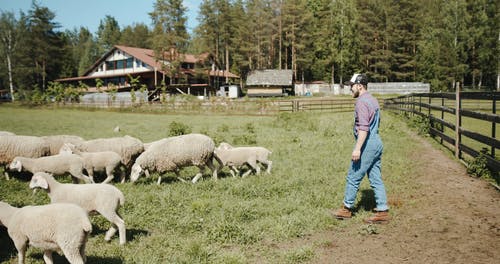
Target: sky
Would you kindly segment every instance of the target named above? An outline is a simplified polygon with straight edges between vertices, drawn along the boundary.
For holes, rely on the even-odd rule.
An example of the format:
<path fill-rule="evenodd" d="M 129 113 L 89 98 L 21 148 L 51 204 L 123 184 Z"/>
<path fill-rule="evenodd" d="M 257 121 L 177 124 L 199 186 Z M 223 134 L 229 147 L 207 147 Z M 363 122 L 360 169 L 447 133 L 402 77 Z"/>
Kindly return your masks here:
<path fill-rule="evenodd" d="M 153 11 L 153 7 L 156 0 L 37 0 L 40 6 L 46 7 L 56 14 L 53 22 L 59 23 L 61 28 L 57 29 L 63 31 L 67 29 L 71 30 L 75 28 L 85 27 L 93 33 L 96 33 L 100 22 L 107 15 L 113 16 L 122 29 L 127 26 L 136 23 L 143 23 L 151 27 L 151 20 L 148 13 Z M 32 0 L 0 0 L 0 11 L 4 11 L 13 12 L 18 19 L 20 10 L 26 13 L 31 9 Z M 197 18 L 198 11 L 201 0 L 183 0 L 184 5 L 187 9 L 186 15 L 188 19 L 187 24 L 188 32 L 192 32 L 198 23 Z"/>

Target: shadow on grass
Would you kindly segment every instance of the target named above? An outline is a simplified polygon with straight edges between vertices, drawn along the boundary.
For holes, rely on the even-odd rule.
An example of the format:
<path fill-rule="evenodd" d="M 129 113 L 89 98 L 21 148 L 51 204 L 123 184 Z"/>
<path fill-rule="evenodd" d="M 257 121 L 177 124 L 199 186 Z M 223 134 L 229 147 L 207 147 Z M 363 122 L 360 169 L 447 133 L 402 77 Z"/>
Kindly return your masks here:
<path fill-rule="evenodd" d="M 86 255 L 87 258 L 86 263 L 89 264 L 93 263 L 106 264 L 119 264 L 124 262 L 119 258 L 115 257 L 99 257 Z M 68 260 L 63 256 L 65 255 L 61 255 L 57 252 L 52 253 L 54 263 L 63 264 L 69 264 Z M 43 259 L 43 254 L 41 253 L 33 253 L 28 256 L 29 258 L 38 259 Z"/>
<path fill-rule="evenodd" d="M 9 260 L 13 257 L 17 257 L 17 251 L 14 245 L 14 244 L 9 236 L 5 227 L 1 226 L 0 227 L 0 262 L 8 261 Z"/>
<path fill-rule="evenodd" d="M 140 236 L 146 236 L 150 233 L 148 231 L 135 229 L 126 229 L 126 232 L 127 242 L 132 241 L 137 237 Z M 93 225 L 93 229 L 91 235 L 92 236 L 101 236 L 104 240 L 105 233 L 109 230 L 107 229 L 103 229 L 95 225 Z M 114 236 L 113 236 L 111 242 L 114 238 L 118 239 L 118 230 Z"/>
<path fill-rule="evenodd" d="M 376 206 L 375 198 L 374 195 L 374 191 L 371 189 L 365 189 L 361 191 L 361 198 L 356 207 L 358 209 L 356 210 L 363 209 L 366 211 L 370 211 L 373 210 Z"/>

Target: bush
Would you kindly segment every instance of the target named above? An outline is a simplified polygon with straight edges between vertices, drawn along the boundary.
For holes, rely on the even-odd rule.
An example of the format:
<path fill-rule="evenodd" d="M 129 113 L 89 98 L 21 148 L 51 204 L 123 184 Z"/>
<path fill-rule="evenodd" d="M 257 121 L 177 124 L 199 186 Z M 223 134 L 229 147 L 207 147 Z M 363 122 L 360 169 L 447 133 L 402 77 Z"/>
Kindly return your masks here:
<path fill-rule="evenodd" d="M 478 177 L 490 177 L 491 173 L 487 166 L 487 160 L 486 156 L 487 150 L 483 147 L 480 154 L 467 165 L 467 173 L 473 176 Z"/>
<path fill-rule="evenodd" d="M 169 136 L 177 136 L 191 133 L 192 129 L 187 125 L 181 122 L 172 121 L 169 126 Z"/>

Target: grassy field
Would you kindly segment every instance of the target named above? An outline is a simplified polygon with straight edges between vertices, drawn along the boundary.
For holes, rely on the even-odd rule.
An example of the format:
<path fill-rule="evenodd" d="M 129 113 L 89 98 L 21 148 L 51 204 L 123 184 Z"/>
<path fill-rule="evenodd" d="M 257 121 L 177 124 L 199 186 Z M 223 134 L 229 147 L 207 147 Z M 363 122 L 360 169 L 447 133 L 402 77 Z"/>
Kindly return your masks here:
<path fill-rule="evenodd" d="M 245 178 L 232 178 L 225 168 L 216 182 L 207 175 L 195 185 L 178 181 L 169 172 L 161 186 L 155 185 L 157 174 L 150 178 L 142 178 L 136 183 L 114 184 L 126 195 L 126 205 L 120 211 L 126 223 L 128 243 L 119 247 L 117 236 L 109 243 L 104 242 L 104 234 L 110 224 L 101 216 L 92 216 L 93 231 L 87 245 L 88 263 L 300 263 L 315 262 L 316 250 L 329 241 L 317 241 L 309 246 L 294 245 L 293 240 L 323 231 L 342 228 L 360 223 L 336 221 L 329 215 L 329 210 L 338 207 L 342 201 L 345 177 L 353 144 L 352 129 L 352 113 L 321 114 L 309 113 L 266 116 L 182 115 L 128 113 L 55 109 L 27 109 L 0 105 L 0 129 L 23 135 L 44 135 L 67 134 L 78 135 L 86 139 L 130 135 L 148 142 L 168 136 L 170 124 L 174 121 L 188 125 L 192 131 L 209 135 L 218 143 L 224 141 L 238 145 L 260 145 L 272 150 L 273 171 L 271 175 L 251 175 Z M 381 135 L 384 141 L 383 172 L 393 215 L 398 213 L 396 199 L 409 195 L 416 186 L 411 184 L 411 173 L 416 165 L 408 158 L 417 146 L 406 132 L 406 125 L 397 117 L 387 112 L 382 112 Z M 0 200 L 19 206 L 48 203 L 49 199 L 44 192 L 31 193 L 25 179 L 15 178 L 8 181 L 0 176 Z M 362 220 L 374 206 L 373 195 L 365 178 L 358 196 L 358 214 Z M 0 230 L 0 263 L 16 262 L 16 251 L 3 226 Z M 29 263 L 43 263 L 42 251 L 30 248 L 27 255 Z M 197 171 L 188 167 L 181 172 L 182 177 L 189 178 Z M 122 129 L 118 134 L 112 131 L 117 124 Z M 382 225 L 376 232 L 385 232 Z M 282 244 L 288 244 L 283 251 Z M 64 259 L 57 257 L 56 262 Z"/>

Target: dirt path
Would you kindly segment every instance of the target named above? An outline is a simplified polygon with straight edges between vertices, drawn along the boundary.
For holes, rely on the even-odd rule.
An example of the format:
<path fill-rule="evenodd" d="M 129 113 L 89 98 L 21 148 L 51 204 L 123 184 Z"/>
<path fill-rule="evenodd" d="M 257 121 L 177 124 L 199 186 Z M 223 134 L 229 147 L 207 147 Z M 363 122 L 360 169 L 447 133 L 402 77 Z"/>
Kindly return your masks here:
<path fill-rule="evenodd" d="M 407 198 L 388 200 L 393 207 L 398 206 L 393 215 L 393 220 L 388 224 L 375 226 L 376 234 L 371 234 L 371 227 L 363 223 L 360 217 L 349 220 L 357 223 L 346 228 L 341 227 L 329 232 L 309 237 L 303 242 L 308 243 L 315 241 L 332 241 L 322 246 L 314 263 L 455 263 L 500 263 L 500 192 L 485 181 L 473 178 L 467 175 L 464 166 L 446 156 L 441 150 L 437 150 L 426 140 L 416 136 L 417 140 L 421 141 L 423 153 L 415 153 L 415 160 L 420 164 L 426 164 L 415 176 L 415 193 Z"/>

